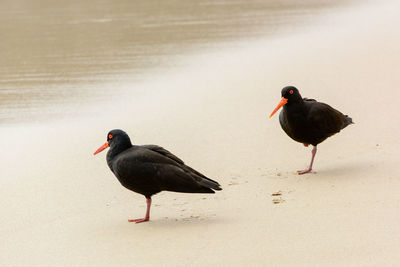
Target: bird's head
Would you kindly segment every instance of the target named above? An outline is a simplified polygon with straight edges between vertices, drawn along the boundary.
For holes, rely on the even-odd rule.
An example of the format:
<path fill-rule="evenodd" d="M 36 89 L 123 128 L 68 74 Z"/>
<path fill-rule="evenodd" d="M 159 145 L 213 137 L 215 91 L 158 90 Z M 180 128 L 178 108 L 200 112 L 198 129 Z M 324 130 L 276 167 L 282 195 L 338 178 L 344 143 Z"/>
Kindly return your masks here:
<path fill-rule="evenodd" d="M 270 119 L 283 105 L 294 103 L 302 100 L 302 98 L 297 88 L 293 86 L 287 86 L 283 88 L 281 92 L 282 97 L 280 101 L 269 117 Z"/>
<path fill-rule="evenodd" d="M 119 129 L 115 129 L 110 131 L 107 135 L 107 141 L 94 152 L 94 156 L 95 155 L 100 152 L 109 147 L 112 149 L 115 147 L 128 147 L 132 146 L 131 143 L 129 136 L 123 131 Z"/>

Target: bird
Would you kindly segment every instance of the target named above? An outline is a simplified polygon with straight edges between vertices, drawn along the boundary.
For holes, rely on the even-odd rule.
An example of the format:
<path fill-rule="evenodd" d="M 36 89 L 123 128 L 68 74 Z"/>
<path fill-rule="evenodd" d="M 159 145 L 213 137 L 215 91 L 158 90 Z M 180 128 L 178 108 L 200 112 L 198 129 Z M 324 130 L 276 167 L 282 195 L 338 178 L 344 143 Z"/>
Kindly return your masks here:
<path fill-rule="evenodd" d="M 315 99 L 302 98 L 297 88 L 293 86 L 287 86 L 282 89 L 281 94 L 282 98 L 276 107 L 269 116 L 270 119 L 282 106 L 283 108 L 279 115 L 279 121 L 282 128 L 289 137 L 307 147 L 311 144 L 313 147 L 311 161 L 308 169 L 297 171 L 298 174 L 303 174 L 313 172 L 312 169 L 315 155 L 317 151 L 317 145 L 319 144 L 329 137 L 339 132 L 349 125 L 354 123 L 351 117 L 343 114 L 339 111 L 324 103 L 316 101 Z"/>
<path fill-rule="evenodd" d="M 107 151 L 106 160 L 109 167 L 119 181 L 125 188 L 145 196 L 147 207 L 145 217 L 138 219 L 129 219 L 128 222 L 140 223 L 149 221 L 150 217 L 151 197 L 156 194 L 162 191 L 169 191 L 187 193 L 215 193 L 214 190 L 222 190 L 220 184 L 188 166 L 179 158 L 167 150 L 157 145 L 132 145 L 131 141 L 127 133 L 119 129 L 113 129 L 107 135 L 107 141 L 94 152 L 94 156 L 107 148 L 111 148 Z"/>

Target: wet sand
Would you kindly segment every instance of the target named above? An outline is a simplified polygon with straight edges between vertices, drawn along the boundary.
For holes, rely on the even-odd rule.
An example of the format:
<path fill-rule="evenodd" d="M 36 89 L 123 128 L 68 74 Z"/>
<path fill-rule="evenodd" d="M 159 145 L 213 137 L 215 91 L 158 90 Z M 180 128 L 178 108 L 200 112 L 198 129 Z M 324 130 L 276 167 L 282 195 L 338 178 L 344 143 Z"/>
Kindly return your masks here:
<path fill-rule="evenodd" d="M 159 72 L 164 73 L 184 67 L 179 61 L 189 55 L 214 49 L 224 50 L 228 47 L 236 46 L 238 40 L 248 40 L 262 36 L 275 35 L 284 31 L 292 31 L 306 25 L 313 18 L 327 14 L 333 10 L 346 7 L 349 0 L 329 1 L 308 0 L 304 1 L 293 0 L 287 1 L 278 0 L 268 1 L 249 0 L 245 1 L 221 1 L 217 2 L 210 0 L 192 1 L 180 0 L 172 2 L 153 0 L 143 2 L 138 0 L 104 1 L 72 0 L 74 1 L 20 0 L 11 1 L 7 0 L 0 11 L 0 34 L 2 38 L 0 45 L 0 110 L 0 123 L 34 121 L 45 121 L 74 116 L 79 118 L 82 113 L 81 107 L 97 103 L 109 97 L 110 88 L 117 97 L 121 90 L 134 90 L 130 86 L 141 81 L 153 81 Z M 140 94 L 141 89 L 135 89 L 136 94 Z M 127 85 L 124 89 L 121 84 Z"/>
<path fill-rule="evenodd" d="M 389 1 L 376 5 L 359 6 L 333 14 L 304 31 L 246 43 L 242 46 L 186 58 L 180 71 L 157 76 L 157 81 L 139 83 L 140 92 L 126 90 L 123 99 L 113 98 L 93 107 L 86 107 L 83 117 L 37 124 L 2 125 L 0 145 L 2 149 L 0 223 L 0 265 L 9 266 L 133 265 L 144 266 L 202 266 L 206 265 L 227 266 L 394 266 L 399 262 L 400 233 L 398 152 L 400 148 L 398 107 L 394 102 L 400 95 L 395 85 L 399 84 L 400 50 L 398 3 Z M 128 223 L 126 219 L 143 216 L 145 208 L 145 198 L 122 188 L 105 164 L 105 153 L 92 157 L 93 151 L 105 141 L 106 133 L 113 128 L 125 129 L 137 144 L 159 144 L 170 150 L 195 168 L 220 182 L 224 190 L 214 195 L 190 195 L 164 192 L 154 197 L 150 223 L 136 225 Z M 268 119 L 269 114 L 280 98 L 280 89 L 287 84 L 296 85 L 304 97 L 311 97 L 329 104 L 354 118 L 355 123 L 320 145 L 314 167 L 316 174 L 298 176 L 294 171 L 307 167 L 311 150 L 289 139 L 280 128 L 277 116 Z"/>

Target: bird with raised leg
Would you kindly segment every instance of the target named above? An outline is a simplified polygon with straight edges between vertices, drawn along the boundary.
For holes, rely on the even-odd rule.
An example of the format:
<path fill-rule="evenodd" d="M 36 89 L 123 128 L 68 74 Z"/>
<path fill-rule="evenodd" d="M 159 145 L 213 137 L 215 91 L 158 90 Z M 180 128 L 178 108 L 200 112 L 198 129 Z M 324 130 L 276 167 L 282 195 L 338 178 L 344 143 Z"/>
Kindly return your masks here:
<path fill-rule="evenodd" d="M 145 217 L 138 219 L 130 219 L 127 221 L 138 223 L 149 221 L 150 217 L 151 197 L 156 194 L 162 191 L 169 191 L 187 193 L 214 193 L 214 190 L 222 190 L 219 183 L 207 177 L 188 166 L 180 159 L 167 150 L 157 145 L 132 145 L 130 138 L 124 131 L 117 129 L 110 131 L 107 135 L 107 141 L 99 148 L 94 153 L 95 155 L 107 148 L 110 148 L 106 156 L 106 160 L 109 167 L 122 185 L 128 189 L 145 196 L 147 207 Z"/>
<path fill-rule="evenodd" d="M 313 145 L 311 161 L 308 169 L 303 170 L 296 172 L 299 174 L 312 173 L 314 160 L 317 150 L 317 145 L 322 142 L 327 138 L 339 132 L 346 127 L 353 123 L 352 118 L 346 115 L 326 104 L 312 99 L 302 98 L 297 88 L 293 86 L 287 86 L 282 89 L 281 94 L 282 97 L 280 101 L 269 117 L 270 118 L 282 107 L 283 107 L 279 115 L 279 121 L 282 128 L 289 137 L 298 142 L 302 143 L 306 146 Z"/>

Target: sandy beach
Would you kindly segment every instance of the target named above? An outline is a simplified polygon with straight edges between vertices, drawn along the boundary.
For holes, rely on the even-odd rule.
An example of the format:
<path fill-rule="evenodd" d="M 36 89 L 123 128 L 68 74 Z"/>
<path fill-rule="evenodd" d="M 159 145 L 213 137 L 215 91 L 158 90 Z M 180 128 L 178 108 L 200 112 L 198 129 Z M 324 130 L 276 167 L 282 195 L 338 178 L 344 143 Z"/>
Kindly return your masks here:
<path fill-rule="evenodd" d="M 221 51 L 187 57 L 179 63 L 185 67 L 173 73 L 158 73 L 151 83 L 143 82 L 129 86 L 140 87 L 140 95 L 126 89 L 122 96 L 109 98 L 96 105 L 88 106 L 79 118 L 68 118 L 43 123 L 1 124 L 0 215 L 0 266 L 310 266 L 397 266 L 400 261 L 400 202 L 399 155 L 400 111 L 395 101 L 399 98 L 400 68 L 399 2 L 383 1 L 378 4 L 355 5 L 325 17 L 319 17 L 305 30 L 256 40 Z M 159 144 L 183 159 L 186 163 L 219 182 L 224 190 L 213 195 L 195 195 L 164 192 L 154 196 L 150 223 L 129 224 L 126 219 L 144 216 L 145 198 L 122 187 L 106 165 L 104 153 L 93 157 L 93 152 L 104 142 L 108 131 L 115 128 L 125 129 L 135 144 Z M 352 117 L 355 123 L 319 145 L 314 168 L 317 173 L 298 176 L 295 171 L 306 167 L 311 157 L 311 149 L 293 141 L 282 131 L 277 116 L 267 119 L 280 98 L 280 89 L 287 85 L 296 85 L 304 97 L 310 97 L 329 104 Z"/>

